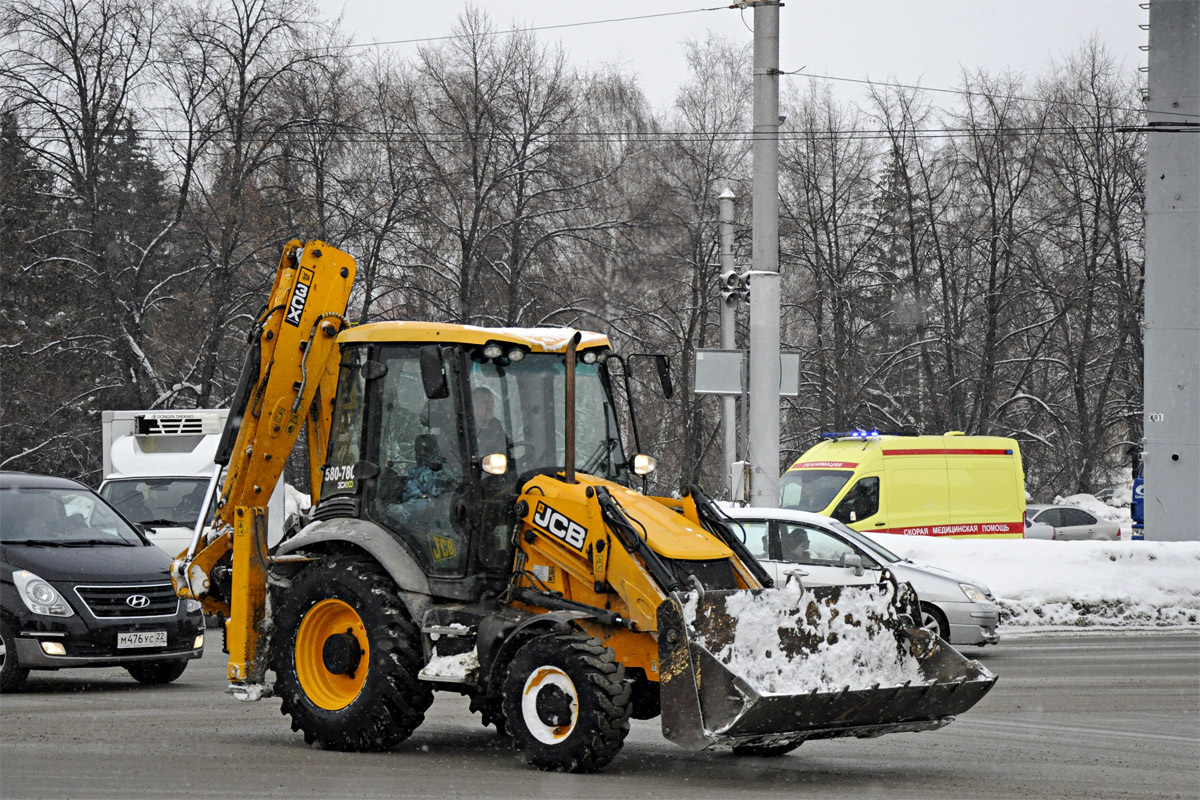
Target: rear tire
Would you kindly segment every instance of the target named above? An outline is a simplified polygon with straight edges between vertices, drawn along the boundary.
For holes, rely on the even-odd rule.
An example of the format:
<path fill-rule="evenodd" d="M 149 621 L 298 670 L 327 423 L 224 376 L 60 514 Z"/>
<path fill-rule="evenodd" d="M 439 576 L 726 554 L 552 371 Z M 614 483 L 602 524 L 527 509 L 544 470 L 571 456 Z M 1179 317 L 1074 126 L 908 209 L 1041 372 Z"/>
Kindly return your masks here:
<path fill-rule="evenodd" d="M 950 638 L 950 630 L 944 614 L 938 607 L 926 602 L 921 602 L 921 625 L 922 629 L 937 635 L 948 643 Z"/>
<path fill-rule="evenodd" d="M 28 676 L 29 670 L 20 667 L 17 658 L 14 638 L 8 625 L 0 623 L 0 692 L 10 692 L 19 688 Z"/>
<path fill-rule="evenodd" d="M 582 633 L 566 631 L 546 634 L 530 640 L 520 648 L 512 661 L 504 687 L 504 717 L 515 746 L 527 763 L 539 769 L 580 773 L 596 771 L 610 762 L 621 749 L 629 730 L 630 688 L 624 679 L 624 669 L 615 659 L 613 651 L 598 640 Z"/>
<path fill-rule="evenodd" d="M 184 672 L 188 664 L 188 659 L 162 659 L 157 660 L 134 662 L 124 665 L 127 671 L 133 679 L 142 684 L 155 685 L 161 685 L 168 684 L 179 678 Z"/>
<path fill-rule="evenodd" d="M 800 747 L 802 742 L 764 745 L 746 745 L 734 746 L 732 749 L 734 756 L 768 758 L 782 756 Z"/>
<path fill-rule="evenodd" d="M 390 576 L 370 558 L 339 555 L 306 567 L 292 582 L 276 615 L 272 667 L 276 674 L 275 693 L 282 698 L 281 713 L 292 716 L 292 729 L 302 731 L 306 741 L 335 751 L 382 751 L 408 738 L 423 720 L 433 698 L 431 689 L 417 677 L 424 663 L 419 633 L 409 617 Z"/>

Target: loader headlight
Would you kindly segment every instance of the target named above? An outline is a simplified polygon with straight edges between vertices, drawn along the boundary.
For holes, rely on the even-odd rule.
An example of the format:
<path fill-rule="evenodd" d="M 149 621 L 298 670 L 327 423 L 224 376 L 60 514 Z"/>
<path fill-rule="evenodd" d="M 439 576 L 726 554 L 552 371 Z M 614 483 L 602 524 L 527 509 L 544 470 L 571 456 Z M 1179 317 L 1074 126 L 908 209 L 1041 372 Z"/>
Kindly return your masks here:
<path fill-rule="evenodd" d="M 509 361 L 513 363 L 520 362 L 524 358 L 526 354 L 524 350 L 520 348 L 514 348 L 509 351 L 507 356 Z"/>
<path fill-rule="evenodd" d="M 634 456 L 633 461 L 633 471 L 639 475 L 647 475 L 653 472 L 656 468 L 656 460 L 652 457 L 648 455 L 639 453 Z"/>
<path fill-rule="evenodd" d="M 494 475 L 503 475 L 507 470 L 507 456 L 502 453 L 494 453 L 482 457 L 482 468 L 484 472 Z"/>
<path fill-rule="evenodd" d="M 966 597 L 972 602 L 979 603 L 984 603 L 988 602 L 986 595 L 982 590 L 975 586 L 968 584 L 959 584 L 961 589 Z"/>
<path fill-rule="evenodd" d="M 599 355 L 593 350 L 589 350 L 582 353 L 581 360 L 586 364 L 595 364 Z"/>
<path fill-rule="evenodd" d="M 70 606 L 54 587 L 46 581 L 33 573 L 25 570 L 16 570 L 13 574 L 13 580 L 19 595 L 26 606 L 31 612 L 38 614 L 65 617 L 73 616 L 74 612 Z"/>
<path fill-rule="evenodd" d="M 503 354 L 503 349 L 498 343 L 488 343 L 483 349 L 482 354 L 489 359 L 495 359 L 500 358 Z"/>

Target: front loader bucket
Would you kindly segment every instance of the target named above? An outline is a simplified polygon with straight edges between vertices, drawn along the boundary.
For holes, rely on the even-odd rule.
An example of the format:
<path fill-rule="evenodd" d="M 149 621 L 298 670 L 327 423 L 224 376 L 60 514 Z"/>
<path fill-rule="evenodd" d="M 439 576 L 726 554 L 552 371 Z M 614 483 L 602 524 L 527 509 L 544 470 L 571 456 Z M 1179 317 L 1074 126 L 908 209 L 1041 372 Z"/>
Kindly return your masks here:
<path fill-rule="evenodd" d="M 910 619 L 898 612 L 897 585 L 885 582 L 877 586 L 801 588 L 791 585 L 776 589 L 674 593 L 657 609 L 663 735 L 685 748 L 698 750 L 717 745 L 762 745 L 796 743 L 812 738 L 863 737 L 940 728 L 981 699 L 998 678 L 977 662 L 968 660 L 936 636 L 912 625 Z"/>

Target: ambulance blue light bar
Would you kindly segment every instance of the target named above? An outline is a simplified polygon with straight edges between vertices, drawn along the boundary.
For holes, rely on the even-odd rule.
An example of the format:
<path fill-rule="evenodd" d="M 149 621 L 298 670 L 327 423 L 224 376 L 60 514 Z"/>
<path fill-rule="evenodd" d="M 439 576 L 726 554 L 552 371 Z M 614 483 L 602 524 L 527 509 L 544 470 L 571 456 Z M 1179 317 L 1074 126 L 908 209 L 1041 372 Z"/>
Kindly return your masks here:
<path fill-rule="evenodd" d="M 853 430 L 855 431 L 835 432 L 826 432 L 821 434 L 821 439 L 859 439 L 874 438 L 881 435 L 878 430 L 864 431 L 866 430 Z"/>

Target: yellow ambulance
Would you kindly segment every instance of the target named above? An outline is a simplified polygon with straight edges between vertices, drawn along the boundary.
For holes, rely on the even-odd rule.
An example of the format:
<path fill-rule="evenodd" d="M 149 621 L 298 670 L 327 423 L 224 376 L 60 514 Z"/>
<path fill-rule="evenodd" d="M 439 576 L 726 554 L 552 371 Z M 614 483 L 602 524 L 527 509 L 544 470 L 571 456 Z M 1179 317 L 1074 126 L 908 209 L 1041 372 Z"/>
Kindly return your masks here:
<path fill-rule="evenodd" d="M 1019 446 L 1011 437 L 969 436 L 954 431 L 941 435 L 909 436 L 852 431 L 823 434 L 822 441 L 803 454 L 781 478 L 779 507 L 819 513 L 830 516 L 859 531 L 894 534 L 987 539 L 1024 538 L 1025 488 Z"/>

